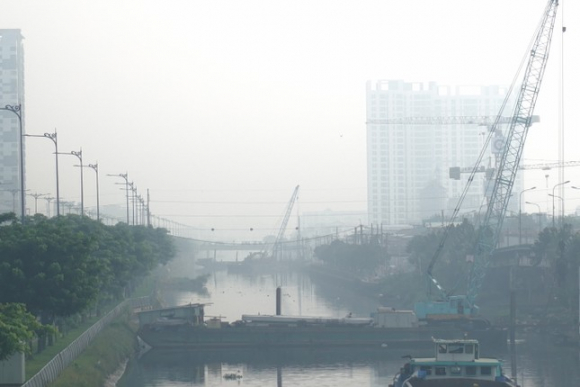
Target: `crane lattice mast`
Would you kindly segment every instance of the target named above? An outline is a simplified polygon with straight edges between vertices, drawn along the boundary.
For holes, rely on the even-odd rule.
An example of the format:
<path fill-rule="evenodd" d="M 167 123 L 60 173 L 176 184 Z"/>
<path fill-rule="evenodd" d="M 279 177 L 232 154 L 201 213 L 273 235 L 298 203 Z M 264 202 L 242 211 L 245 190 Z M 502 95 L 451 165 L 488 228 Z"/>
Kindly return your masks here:
<path fill-rule="evenodd" d="M 527 65 L 519 92 L 509 129 L 507 133 L 505 146 L 500 159 L 496 178 L 490 182 L 494 184 L 482 225 L 479 230 L 476 249 L 474 253 L 474 262 L 468 282 L 467 300 L 473 306 L 482 284 L 492 251 L 496 248 L 499 236 L 515 180 L 516 175 L 523 151 L 524 144 L 527 136 L 548 59 L 558 4 L 558 0 L 550 0 L 547 5 L 538 31 L 529 54 Z"/>
<path fill-rule="evenodd" d="M 280 228 L 279 229 L 278 234 L 275 241 L 273 246 L 272 257 L 276 261 L 279 248 L 279 245 L 282 240 L 289 220 L 292 210 L 297 198 L 299 189 L 299 184 L 295 189 L 287 206 L 287 208 Z"/>

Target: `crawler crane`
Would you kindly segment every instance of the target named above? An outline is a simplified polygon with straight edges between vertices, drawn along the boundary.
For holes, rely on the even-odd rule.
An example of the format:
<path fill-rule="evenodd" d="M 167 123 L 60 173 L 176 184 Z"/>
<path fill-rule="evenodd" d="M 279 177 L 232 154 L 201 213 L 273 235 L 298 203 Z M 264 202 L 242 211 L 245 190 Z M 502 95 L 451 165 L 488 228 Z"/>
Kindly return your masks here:
<path fill-rule="evenodd" d="M 415 306 L 415 312 L 419 319 L 428 321 L 468 319 L 478 321 L 478 308 L 475 303 L 484 278 L 491 254 L 496 247 L 519 165 L 544 73 L 548 59 L 558 4 L 558 0 L 549 0 L 544 11 L 540 24 L 534 38 L 528 57 L 527 64 L 515 105 L 514 114 L 510 115 L 511 119 L 495 175 L 489 182 L 493 185 L 484 218 L 478 232 L 476 244 L 473 253 L 473 262 L 467 284 L 466 295 L 452 295 L 443 288 L 433 275 L 433 269 L 442 252 L 445 242 L 474 176 L 479 170 L 484 154 L 483 150 L 472 171 L 462 195 L 453 213 L 449 226 L 445 229 L 443 236 L 427 270 L 427 275 L 438 291 L 439 298 L 435 301 L 418 302 Z M 506 102 L 504 102 L 487 140 L 487 146 L 491 140 L 491 132 L 499 124 Z"/>

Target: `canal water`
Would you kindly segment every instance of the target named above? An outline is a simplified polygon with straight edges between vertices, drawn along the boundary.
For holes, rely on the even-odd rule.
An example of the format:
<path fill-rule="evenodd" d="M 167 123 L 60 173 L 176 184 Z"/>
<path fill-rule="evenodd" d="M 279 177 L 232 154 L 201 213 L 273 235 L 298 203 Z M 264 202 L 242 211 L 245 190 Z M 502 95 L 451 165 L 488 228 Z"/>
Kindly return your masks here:
<path fill-rule="evenodd" d="M 235 386 L 370 386 L 388 386 L 404 361 L 402 355 L 431 356 L 430 351 L 409 350 L 407 354 L 390 348 L 358 349 L 317 349 L 225 350 L 205 351 L 201 352 L 181 350 L 152 350 L 128 363 L 125 374 L 118 385 L 122 387 Z M 208 303 L 206 314 L 231 322 L 240 319 L 242 314 L 275 314 L 275 294 L 277 286 L 282 288 L 282 313 L 289 315 L 316 315 L 343 317 L 349 313 L 366 317 L 378 306 L 376 301 L 367 296 L 356 294 L 349 287 L 313 279 L 307 274 L 296 272 L 281 274 L 229 271 L 222 268 L 210 273 L 206 285 L 207 293 L 201 294 L 185 290 L 164 291 L 163 297 L 168 306 L 190 303 Z M 490 353 L 482 342 L 482 355 L 504 359 L 504 372 L 509 375 L 516 374 L 520 387 L 543 387 L 580 386 L 580 364 L 578 348 L 546 346 L 536 343 L 520 342 L 512 353 L 507 349 Z M 200 275 L 193 268 L 170 268 L 169 276 Z"/>

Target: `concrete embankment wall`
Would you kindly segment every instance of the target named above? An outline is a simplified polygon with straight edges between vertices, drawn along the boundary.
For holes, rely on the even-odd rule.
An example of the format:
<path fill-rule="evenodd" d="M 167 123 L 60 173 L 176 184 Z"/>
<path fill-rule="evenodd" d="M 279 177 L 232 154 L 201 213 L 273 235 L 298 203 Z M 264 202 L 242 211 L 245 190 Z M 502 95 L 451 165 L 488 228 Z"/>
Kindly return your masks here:
<path fill-rule="evenodd" d="M 100 320 L 80 336 L 51 360 L 35 375 L 23 384 L 22 387 L 44 387 L 55 380 L 64 369 L 70 364 L 83 352 L 102 330 L 129 308 L 132 310 L 136 308 L 140 308 L 148 306 L 152 303 L 151 297 L 141 297 L 143 298 L 129 299 L 124 301 L 112 310 Z"/>

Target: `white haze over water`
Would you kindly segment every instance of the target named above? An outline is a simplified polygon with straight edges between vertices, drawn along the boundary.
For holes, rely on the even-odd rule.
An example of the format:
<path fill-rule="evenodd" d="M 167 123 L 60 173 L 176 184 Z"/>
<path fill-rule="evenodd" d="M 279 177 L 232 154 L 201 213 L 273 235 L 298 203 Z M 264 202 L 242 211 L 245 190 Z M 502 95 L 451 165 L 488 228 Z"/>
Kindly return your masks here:
<path fill-rule="evenodd" d="M 20 28 L 25 38 L 26 100 L 26 131 L 32 135 L 58 130 L 60 152 L 82 149 L 85 164 L 99 162 L 101 205 L 125 205 L 124 193 L 117 184 L 123 180 L 105 176 L 127 172 L 142 196 L 149 188 L 153 214 L 208 231 L 205 236 L 217 240 L 256 240 L 274 234 L 295 186 L 300 185 L 299 209 L 301 213 L 326 210 L 360 212 L 361 222 L 366 223 L 365 81 L 383 79 L 465 85 L 510 84 L 547 1 L 543 0 L 272 1 L 50 0 L 4 0 L 0 5 L 0 28 Z M 561 4 L 550 59 L 535 113 L 541 116 L 541 122 L 533 126 L 526 145 L 524 164 L 558 161 L 558 134 L 563 122 L 565 137 L 565 161 L 578 160 L 579 85 L 580 9 L 578 2 L 563 0 Z M 49 141 L 27 138 L 27 186 L 31 192 L 55 194 L 53 146 Z M 523 199 L 550 207 L 546 196 L 559 181 L 558 171 L 525 171 L 525 187 L 538 186 Z M 78 159 L 62 156 L 59 161 L 62 199 L 80 201 Z M 85 207 L 96 206 L 94 172 L 85 169 Z M 572 212 L 580 203 L 580 192 L 566 188 L 566 212 Z M 566 169 L 565 179 L 580 187 L 580 167 Z M 562 44 L 562 14 L 567 28 Z M 531 206 L 523 211 L 536 212 L 538 208 Z M 559 83 L 564 68 L 564 87 Z"/>

